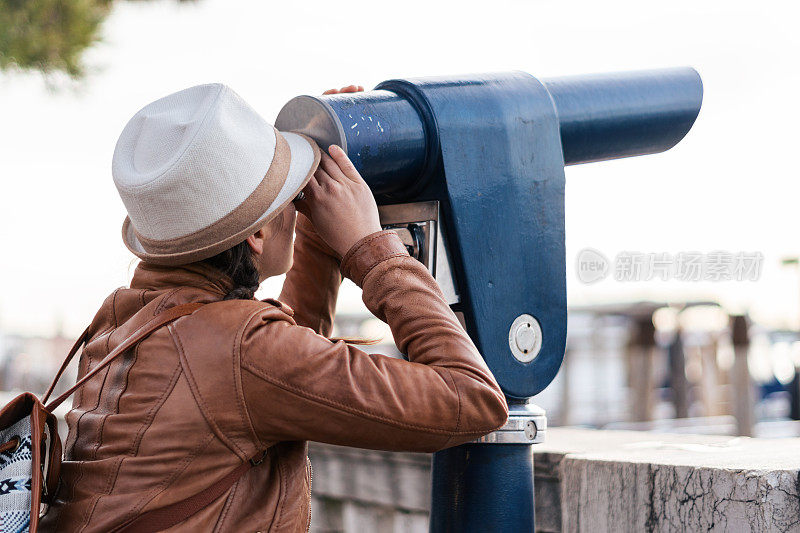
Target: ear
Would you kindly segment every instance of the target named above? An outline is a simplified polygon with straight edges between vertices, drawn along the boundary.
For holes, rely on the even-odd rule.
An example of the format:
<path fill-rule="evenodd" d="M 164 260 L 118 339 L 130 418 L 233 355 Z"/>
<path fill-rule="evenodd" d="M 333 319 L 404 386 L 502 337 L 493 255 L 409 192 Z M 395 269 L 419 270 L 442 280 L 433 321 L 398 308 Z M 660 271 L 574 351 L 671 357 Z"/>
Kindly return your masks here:
<path fill-rule="evenodd" d="M 250 247 L 252 252 L 256 255 L 261 255 L 263 252 L 266 235 L 265 227 L 263 227 L 255 233 L 247 238 L 246 241 Z"/>

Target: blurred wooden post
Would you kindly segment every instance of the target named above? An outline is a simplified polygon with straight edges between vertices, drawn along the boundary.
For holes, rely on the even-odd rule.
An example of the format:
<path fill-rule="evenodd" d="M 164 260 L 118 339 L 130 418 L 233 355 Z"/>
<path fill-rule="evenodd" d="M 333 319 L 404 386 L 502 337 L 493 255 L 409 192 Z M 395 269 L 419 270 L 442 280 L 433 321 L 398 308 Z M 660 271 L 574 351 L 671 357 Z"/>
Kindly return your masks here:
<path fill-rule="evenodd" d="M 793 420 L 800 420 L 800 367 L 796 366 L 794 377 L 790 385 L 790 418 Z"/>
<path fill-rule="evenodd" d="M 732 341 L 734 348 L 734 359 L 732 385 L 731 392 L 733 396 L 734 412 L 737 422 L 737 430 L 739 436 L 752 436 L 754 424 L 754 393 L 748 363 L 749 342 L 748 325 L 748 318 L 743 315 L 731 316 Z"/>
<path fill-rule="evenodd" d="M 631 417 L 634 422 L 650 421 L 653 417 L 654 397 L 654 372 L 655 330 L 651 315 L 634 318 L 634 333 L 629 344 L 629 376 Z"/>
<path fill-rule="evenodd" d="M 561 395 L 560 418 L 560 424 L 563 426 L 570 425 L 571 407 L 570 371 L 571 371 L 570 361 L 571 350 L 569 344 L 567 344 L 561 370 Z"/>
<path fill-rule="evenodd" d="M 708 336 L 707 342 L 700 347 L 701 362 L 702 368 L 701 386 L 704 409 L 705 416 L 716 416 L 722 414 L 721 407 L 721 401 L 719 397 L 719 381 L 717 359 L 718 340 L 716 334 L 712 332 Z"/>
<path fill-rule="evenodd" d="M 668 358 L 670 370 L 670 380 L 673 396 L 673 402 L 675 410 L 675 418 L 688 418 L 688 382 L 686 376 L 686 361 L 682 338 L 682 331 L 679 327 L 675 333 L 674 338 L 668 347 Z"/>

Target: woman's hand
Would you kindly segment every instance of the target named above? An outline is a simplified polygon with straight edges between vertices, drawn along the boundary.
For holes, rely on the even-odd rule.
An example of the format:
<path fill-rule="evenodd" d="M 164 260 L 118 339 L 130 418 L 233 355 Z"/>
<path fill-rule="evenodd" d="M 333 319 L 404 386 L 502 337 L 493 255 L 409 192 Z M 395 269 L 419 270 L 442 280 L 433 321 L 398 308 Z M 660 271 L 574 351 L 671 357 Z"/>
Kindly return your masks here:
<path fill-rule="evenodd" d="M 322 94 L 325 95 L 344 93 L 360 92 L 364 91 L 364 87 L 359 85 L 351 85 L 338 89 L 331 89 L 327 90 Z"/>
<path fill-rule="evenodd" d="M 298 210 L 310 219 L 320 237 L 342 257 L 360 239 L 370 234 L 381 230 L 376 202 L 370 189 L 353 165 L 344 151 L 336 145 L 331 145 L 329 149 L 330 155 L 322 153 L 320 165 L 304 189 L 305 198 L 295 203 Z"/>

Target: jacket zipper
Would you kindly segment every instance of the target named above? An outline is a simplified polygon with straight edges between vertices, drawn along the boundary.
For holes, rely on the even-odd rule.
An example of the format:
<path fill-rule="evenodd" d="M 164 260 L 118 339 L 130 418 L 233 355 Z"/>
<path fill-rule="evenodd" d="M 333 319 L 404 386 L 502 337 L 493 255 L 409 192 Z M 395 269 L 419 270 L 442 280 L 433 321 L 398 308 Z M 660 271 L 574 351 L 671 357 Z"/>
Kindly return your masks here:
<path fill-rule="evenodd" d="M 309 470 L 309 480 L 308 503 L 308 517 L 306 533 L 310 533 L 311 517 L 312 516 L 311 509 L 312 494 L 313 476 L 313 467 L 309 458 L 307 456 L 307 463 Z"/>

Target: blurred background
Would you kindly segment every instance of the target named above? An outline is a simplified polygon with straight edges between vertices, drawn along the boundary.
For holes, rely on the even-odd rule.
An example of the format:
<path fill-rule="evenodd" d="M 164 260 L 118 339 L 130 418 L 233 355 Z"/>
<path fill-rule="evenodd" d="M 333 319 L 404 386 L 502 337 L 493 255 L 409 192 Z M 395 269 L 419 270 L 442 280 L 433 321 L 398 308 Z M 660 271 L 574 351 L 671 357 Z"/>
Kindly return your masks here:
<path fill-rule="evenodd" d="M 231 86 L 270 121 L 291 97 L 355 83 L 370 88 L 388 78 L 522 69 L 538 77 L 690 65 L 699 71 L 704 83 L 703 109 L 688 136 L 668 153 L 567 168 L 566 213 L 569 319 L 567 356 L 558 378 L 536 401 L 548 410 L 549 424 L 780 437 L 799 435 L 800 301 L 800 244 L 795 233 L 800 182 L 794 165 L 797 142 L 800 34 L 795 30 L 800 8 L 796 2 L 673 1 L 669 3 L 514 0 L 487 2 L 267 2 L 236 0 L 157 1 L 91 0 L 0 0 L 0 388 L 7 399 L 23 389 L 42 393 L 72 343 L 110 291 L 128 283 L 136 263 L 119 238 L 125 211 L 110 177 L 111 156 L 118 136 L 128 119 L 142 106 L 167 94 L 195 84 L 220 81 Z M 740 279 L 715 276 L 628 276 L 618 270 L 621 258 L 634 254 L 743 254 L 757 258 L 757 268 Z M 397 355 L 388 327 L 366 311 L 358 287 L 345 280 L 339 301 L 335 335 L 384 336 L 376 351 Z M 586 249 L 608 258 L 609 276 L 590 283 L 578 273 Z M 267 279 L 257 297 L 278 296 L 283 277 Z"/>

